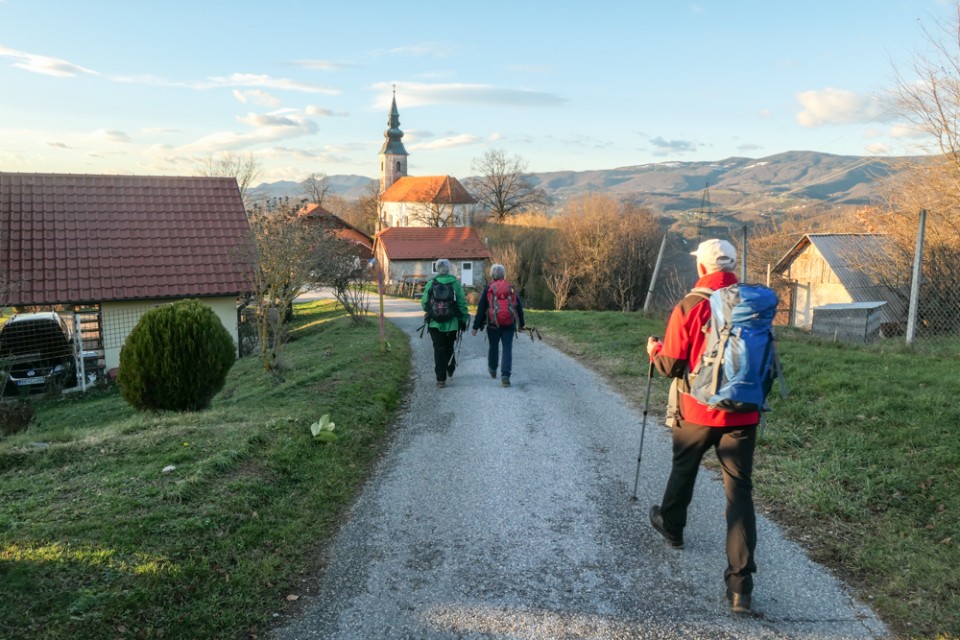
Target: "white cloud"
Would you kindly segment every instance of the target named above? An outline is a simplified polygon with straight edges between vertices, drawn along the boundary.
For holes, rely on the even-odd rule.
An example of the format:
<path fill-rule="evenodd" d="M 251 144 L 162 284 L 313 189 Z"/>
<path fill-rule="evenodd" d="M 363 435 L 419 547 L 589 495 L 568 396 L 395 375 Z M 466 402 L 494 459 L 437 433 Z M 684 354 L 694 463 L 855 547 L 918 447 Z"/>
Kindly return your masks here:
<path fill-rule="evenodd" d="M 928 137 L 928 133 L 910 124 L 899 124 L 891 127 L 890 132 L 889 131 L 891 137 L 899 139 L 916 139 Z"/>
<path fill-rule="evenodd" d="M 72 77 L 82 74 L 97 75 L 97 72 L 58 58 L 22 52 L 0 45 L 0 56 L 11 58 L 19 62 L 14 62 L 12 66 L 36 73 L 58 77 Z"/>
<path fill-rule="evenodd" d="M 460 134 L 453 136 L 447 137 L 431 142 L 411 145 L 411 149 L 425 149 L 429 150 L 440 149 L 445 149 L 478 144 L 482 141 L 478 136 L 467 134 Z"/>
<path fill-rule="evenodd" d="M 660 136 L 657 136 L 649 141 L 655 148 L 654 155 L 659 156 L 669 155 L 679 153 L 692 152 L 697 150 L 697 143 L 685 140 L 667 140 Z"/>
<path fill-rule="evenodd" d="M 828 125 L 841 125 L 871 122 L 882 118 L 888 114 L 880 99 L 875 97 L 835 88 L 800 92 L 796 97 L 803 109 L 796 114 L 796 120 L 801 126 L 812 128 Z"/>
<path fill-rule="evenodd" d="M 306 59 L 302 60 L 294 60 L 291 64 L 305 68 L 314 70 L 331 71 L 337 71 L 349 68 L 353 65 L 325 60 Z"/>
<path fill-rule="evenodd" d="M 312 135 L 319 129 L 314 122 L 298 114 L 287 111 L 273 114 L 250 114 L 237 119 L 252 127 L 252 131 L 241 133 L 226 131 L 213 133 L 180 147 L 176 151 L 180 153 L 191 154 L 243 149 L 260 144 Z"/>
<path fill-rule="evenodd" d="M 259 128 L 268 127 L 295 127 L 299 124 L 289 117 L 276 114 L 258 114 L 250 113 L 245 116 L 238 116 L 237 120 L 250 126 Z"/>
<path fill-rule="evenodd" d="M 280 100 L 268 93 L 259 89 L 247 90 L 242 90 L 234 89 L 232 93 L 235 99 L 244 104 L 250 103 L 273 107 L 279 106 Z"/>
<path fill-rule="evenodd" d="M 308 105 L 305 110 L 306 115 L 325 117 L 339 117 L 349 115 L 345 112 L 336 112 L 332 110 L 312 105 Z"/>
<path fill-rule="evenodd" d="M 338 95 L 340 91 L 331 87 L 284 78 L 277 78 L 260 74 L 234 73 L 227 76 L 220 76 L 210 77 L 205 81 L 187 85 L 194 88 L 203 89 L 238 87 L 255 87 L 311 93 L 320 93 L 332 95 Z"/>
<path fill-rule="evenodd" d="M 432 56 L 442 58 L 450 54 L 454 49 L 449 46 L 437 43 L 425 43 L 414 45 L 406 45 L 384 50 L 375 50 L 370 52 L 369 56 L 374 58 L 385 56 L 409 56 L 413 57 Z"/>
<path fill-rule="evenodd" d="M 492 142 L 498 141 L 504 139 L 504 135 L 503 134 L 498 132 L 494 132 L 488 136 L 488 140 Z"/>
<path fill-rule="evenodd" d="M 871 155 L 888 155 L 891 151 L 891 147 L 884 143 L 875 143 L 867 146 L 866 148 L 867 152 Z"/>
<path fill-rule="evenodd" d="M 114 130 L 98 129 L 92 133 L 92 137 L 97 140 L 115 143 L 127 143 L 132 142 L 130 138 L 125 132 Z"/>
<path fill-rule="evenodd" d="M 396 83 L 396 87 L 401 94 L 404 108 L 434 104 L 447 104 L 533 107 L 558 106 L 568 101 L 553 93 L 523 89 L 516 89 L 477 84 L 452 84 Z M 378 109 L 390 108 L 394 83 L 377 83 L 373 88 L 383 91 L 375 104 Z"/>

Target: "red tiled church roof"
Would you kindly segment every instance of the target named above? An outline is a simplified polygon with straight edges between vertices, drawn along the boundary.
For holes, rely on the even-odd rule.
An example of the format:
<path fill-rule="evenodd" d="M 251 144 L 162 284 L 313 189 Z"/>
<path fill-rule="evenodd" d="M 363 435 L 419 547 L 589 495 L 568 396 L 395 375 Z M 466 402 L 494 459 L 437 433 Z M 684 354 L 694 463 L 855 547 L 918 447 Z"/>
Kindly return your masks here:
<path fill-rule="evenodd" d="M 475 229 L 471 227 L 390 227 L 381 232 L 375 237 L 391 260 L 406 260 L 448 258 L 455 259 L 490 259 L 492 255 L 487 247 L 480 239 Z"/>
<path fill-rule="evenodd" d="M 405 176 L 400 178 L 383 193 L 380 199 L 384 202 L 409 202 L 439 204 L 473 204 L 477 202 L 456 178 L 449 176 L 435 176 L 415 177 Z"/>
<path fill-rule="evenodd" d="M 240 247 L 250 231 L 243 203 L 234 178 L 117 176 L 96 175 L 0 173 L 0 268 L 12 286 L 9 305 L 41 305 L 148 299 L 234 295 L 247 288 L 246 270 L 242 267 Z"/>

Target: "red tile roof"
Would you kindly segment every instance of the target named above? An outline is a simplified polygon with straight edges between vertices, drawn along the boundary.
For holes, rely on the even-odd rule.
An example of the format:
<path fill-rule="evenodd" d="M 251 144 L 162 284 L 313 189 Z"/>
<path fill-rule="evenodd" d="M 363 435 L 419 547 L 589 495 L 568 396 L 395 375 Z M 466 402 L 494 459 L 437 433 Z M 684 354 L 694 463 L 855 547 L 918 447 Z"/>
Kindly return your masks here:
<path fill-rule="evenodd" d="M 96 175 L 0 173 L 0 268 L 13 286 L 10 305 L 92 303 L 107 301 L 233 295 L 248 288 L 238 249 L 250 229 L 235 178 L 118 176 Z"/>
<path fill-rule="evenodd" d="M 381 243 L 389 259 L 398 260 L 435 259 L 439 258 L 462 259 L 490 259 L 492 255 L 487 247 L 480 239 L 476 230 L 471 227 L 391 227 L 382 231 L 376 236 L 376 240 Z"/>
<path fill-rule="evenodd" d="M 381 198 L 382 202 L 410 202 L 440 204 L 473 204 L 477 201 L 463 186 L 456 178 L 448 176 L 411 177 L 407 176 L 399 179 L 382 194 Z"/>
<path fill-rule="evenodd" d="M 362 247 L 362 257 L 369 259 L 372 255 L 373 238 L 315 202 L 301 208 L 297 213 L 300 218 L 323 225 L 323 227 L 331 230 L 339 238 L 353 243 Z"/>

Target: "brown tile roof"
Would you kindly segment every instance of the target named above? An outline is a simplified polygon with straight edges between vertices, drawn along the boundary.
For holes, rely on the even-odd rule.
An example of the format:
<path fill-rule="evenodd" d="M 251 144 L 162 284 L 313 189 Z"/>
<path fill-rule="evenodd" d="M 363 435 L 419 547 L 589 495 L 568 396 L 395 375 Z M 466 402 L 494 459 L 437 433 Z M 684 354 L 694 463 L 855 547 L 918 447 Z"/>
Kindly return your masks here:
<path fill-rule="evenodd" d="M 381 243 L 388 257 L 393 260 L 435 259 L 440 258 L 463 259 L 490 259 L 492 255 L 487 247 L 480 239 L 476 229 L 469 227 L 391 227 L 382 231 L 376 236 L 376 240 Z"/>
<path fill-rule="evenodd" d="M 117 176 L 99 175 L 0 173 L 0 268 L 14 287 L 9 304 L 96 303 L 106 301 L 233 295 L 248 288 L 238 249 L 249 229 L 245 210 L 234 178 Z"/>
<path fill-rule="evenodd" d="M 411 177 L 407 176 L 399 179 L 382 194 L 381 199 L 385 202 L 410 202 L 440 204 L 473 204 L 477 202 L 456 178 L 449 176 L 439 176 Z"/>
<path fill-rule="evenodd" d="M 323 207 L 315 203 L 311 203 L 301 208 L 297 213 L 299 217 L 308 221 L 320 224 L 325 228 L 330 229 L 337 237 L 354 243 L 362 248 L 362 256 L 366 259 L 372 257 L 373 238 Z"/>

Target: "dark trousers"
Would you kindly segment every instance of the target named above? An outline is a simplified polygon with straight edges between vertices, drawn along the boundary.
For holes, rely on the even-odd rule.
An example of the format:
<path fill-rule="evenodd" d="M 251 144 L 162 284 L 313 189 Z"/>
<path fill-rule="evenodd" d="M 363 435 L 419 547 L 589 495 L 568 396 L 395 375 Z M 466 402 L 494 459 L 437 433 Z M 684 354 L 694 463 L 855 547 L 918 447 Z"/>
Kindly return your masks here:
<path fill-rule="evenodd" d="M 448 370 L 452 374 L 456 366 L 456 362 L 454 356 L 454 348 L 457 337 L 457 331 L 443 332 L 432 326 L 429 331 L 433 343 L 435 364 L 436 381 L 447 381 Z"/>
<path fill-rule="evenodd" d="M 487 331 L 489 343 L 488 356 L 488 366 L 491 371 L 496 371 L 498 367 L 499 353 L 499 346 L 502 342 L 503 350 L 501 372 L 503 376 L 510 377 L 512 370 L 512 345 L 515 332 L 515 326 L 511 326 L 499 328 L 487 326 Z"/>
<path fill-rule="evenodd" d="M 753 459 L 756 441 L 756 426 L 736 427 L 709 427 L 681 421 L 679 426 L 673 428 L 673 463 L 661 506 L 661 511 L 665 528 L 672 533 L 681 533 L 686 525 L 688 507 L 692 499 L 696 478 L 703 455 L 710 447 L 715 450 L 721 466 L 726 499 L 726 520 L 727 528 L 726 549 L 728 564 L 724 577 L 727 587 L 734 593 L 751 594 L 753 587 L 753 574 L 756 570 L 754 555 L 756 544 L 756 519 L 752 494 L 752 479 Z"/>

